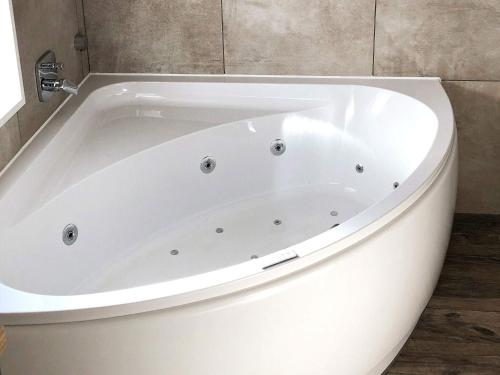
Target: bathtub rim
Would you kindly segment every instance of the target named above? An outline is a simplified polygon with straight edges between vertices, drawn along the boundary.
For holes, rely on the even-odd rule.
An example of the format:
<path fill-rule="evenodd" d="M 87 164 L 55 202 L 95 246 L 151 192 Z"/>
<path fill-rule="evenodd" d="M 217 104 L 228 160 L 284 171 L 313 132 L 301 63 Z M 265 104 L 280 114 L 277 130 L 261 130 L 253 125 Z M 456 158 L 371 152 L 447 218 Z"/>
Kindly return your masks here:
<path fill-rule="evenodd" d="M 88 75 L 81 84 L 82 88 L 93 77 L 107 77 L 122 83 L 125 77 L 134 82 L 143 77 L 147 77 L 149 82 L 157 82 L 159 77 L 176 82 L 183 77 L 196 82 L 224 82 L 260 80 L 272 80 L 263 83 L 322 84 L 337 84 L 369 86 L 392 90 L 411 97 L 427 105 L 435 114 L 438 119 L 438 132 L 430 151 L 435 151 L 437 141 L 441 141 L 441 159 L 436 160 L 439 153 L 433 157 L 434 167 L 427 173 L 430 152 L 408 179 L 414 178 L 417 171 L 424 175 L 420 185 L 409 194 L 402 186 L 374 205 L 344 223 L 345 230 L 337 233 L 333 240 L 324 240 L 333 236 L 324 233 L 288 248 L 268 255 L 272 255 L 302 246 L 314 249 L 300 254 L 300 258 L 264 271 L 257 262 L 246 262 L 193 277 L 208 276 L 232 268 L 239 268 L 228 272 L 224 280 L 216 280 L 207 286 L 202 281 L 179 293 L 166 293 L 164 286 L 183 279 L 169 281 L 120 290 L 81 295 L 41 295 L 20 291 L 0 284 L 0 296 L 4 295 L 9 301 L 3 302 L 0 297 L 0 324 L 33 324 L 81 321 L 127 315 L 168 308 L 196 302 L 238 292 L 287 276 L 330 258 L 344 251 L 383 228 L 422 197 L 442 172 L 448 162 L 456 136 L 451 106 L 438 78 L 335 77 L 271 76 L 208 76 L 204 75 L 94 74 Z M 16 157 L 22 166 L 38 153 L 36 145 L 40 146 L 57 134 L 57 130 L 64 124 L 64 114 L 71 115 L 77 108 L 65 104 L 76 98 L 67 98 Z M 370 210 L 375 219 L 359 225 L 359 217 Z M 2 178 L 15 178 L 16 173 L 12 173 L 12 160 Z M 435 95 L 422 100 L 429 88 Z M 399 195 L 399 204 L 392 204 L 395 195 Z M 402 82 L 407 84 L 401 89 L 397 84 Z M 95 88 L 90 87 L 86 94 L 94 92 Z M 435 106 L 444 104 L 438 111 Z M 80 100 L 80 104 L 86 99 L 84 95 Z M 447 132 L 450 139 L 443 139 Z M 27 148 L 33 142 L 36 146 Z M 106 82 L 99 87 L 110 85 Z M 421 95 L 411 95 L 417 91 Z M 324 241 L 318 241 L 318 237 L 322 237 Z M 262 256 L 261 263 L 267 258 Z M 349 229 L 347 223 L 355 230 Z"/>

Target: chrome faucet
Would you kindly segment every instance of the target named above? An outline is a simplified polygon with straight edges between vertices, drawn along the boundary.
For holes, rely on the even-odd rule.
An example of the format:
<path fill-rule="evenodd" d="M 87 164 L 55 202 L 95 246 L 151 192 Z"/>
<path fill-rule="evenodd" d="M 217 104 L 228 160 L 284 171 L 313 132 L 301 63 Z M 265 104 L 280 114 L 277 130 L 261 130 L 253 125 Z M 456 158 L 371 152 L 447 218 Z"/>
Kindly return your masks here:
<path fill-rule="evenodd" d="M 71 82 L 65 79 L 60 79 L 58 76 L 58 72 L 63 69 L 63 64 L 57 63 L 55 57 L 54 51 L 48 51 L 36 62 L 36 75 L 38 95 L 40 101 L 43 102 L 47 101 L 53 92 L 62 91 L 74 95 L 78 95 L 78 86 Z"/>
<path fill-rule="evenodd" d="M 43 91 L 47 91 L 51 92 L 58 91 L 63 91 L 69 94 L 76 95 L 78 94 L 78 86 L 69 81 L 65 79 L 43 79 L 41 82 L 41 87 Z"/>

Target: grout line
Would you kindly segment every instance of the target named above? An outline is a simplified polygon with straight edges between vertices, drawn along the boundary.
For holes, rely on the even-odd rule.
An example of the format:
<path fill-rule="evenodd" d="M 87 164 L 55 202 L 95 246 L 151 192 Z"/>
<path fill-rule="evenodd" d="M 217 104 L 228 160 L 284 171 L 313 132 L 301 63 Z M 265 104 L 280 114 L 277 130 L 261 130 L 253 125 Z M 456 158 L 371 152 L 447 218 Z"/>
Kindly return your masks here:
<path fill-rule="evenodd" d="M 220 0 L 221 10 L 221 27 L 222 47 L 222 56 L 223 70 L 223 74 L 226 74 L 225 55 L 225 51 L 224 34 L 224 23 L 223 4 L 223 0 Z"/>
<path fill-rule="evenodd" d="M 88 35 L 87 30 L 87 26 L 86 22 L 84 0 L 76 0 L 81 2 L 82 15 L 83 21 L 83 26 L 84 28 L 83 32 L 87 39 L 87 48 L 85 52 L 86 52 L 87 58 L 87 66 L 89 74 L 91 72 L 90 65 L 90 58 L 89 47 L 90 49 Z M 83 71 L 83 66 L 82 69 Z"/>
<path fill-rule="evenodd" d="M 437 307 L 431 306 L 426 306 L 425 310 L 435 310 L 433 311 L 440 310 L 452 310 L 458 312 L 476 312 L 491 313 L 495 313 L 500 314 L 500 311 L 497 310 L 487 309 L 470 308 L 458 307 L 450 305 L 451 306 L 441 306 Z M 449 297 L 452 298 L 454 297 Z"/>
<path fill-rule="evenodd" d="M 21 128 L 20 124 L 19 111 L 15 113 L 15 114 L 17 121 L 17 126 L 19 135 L 20 149 L 22 148 L 23 143 L 21 135 Z"/>
<path fill-rule="evenodd" d="M 75 8 L 77 27 L 77 33 L 81 33 L 80 26 L 80 22 L 79 1 L 84 1 L 82 0 L 75 0 L 74 5 L 75 3 Z M 82 81 L 85 75 L 84 72 L 84 60 L 82 51 L 76 51 L 80 53 L 80 64 Z M 75 49 L 74 42 L 74 38 L 73 41 L 73 49 Z M 83 20 L 83 14 L 82 15 L 82 22 Z M 82 13 L 83 13 L 83 9 L 82 8 Z"/>
<path fill-rule="evenodd" d="M 375 47 L 376 39 L 376 30 L 377 10 L 377 0 L 375 0 L 374 13 L 374 18 L 373 35 L 372 54 L 372 76 L 376 75 L 375 74 L 375 51 L 376 45 Z"/>

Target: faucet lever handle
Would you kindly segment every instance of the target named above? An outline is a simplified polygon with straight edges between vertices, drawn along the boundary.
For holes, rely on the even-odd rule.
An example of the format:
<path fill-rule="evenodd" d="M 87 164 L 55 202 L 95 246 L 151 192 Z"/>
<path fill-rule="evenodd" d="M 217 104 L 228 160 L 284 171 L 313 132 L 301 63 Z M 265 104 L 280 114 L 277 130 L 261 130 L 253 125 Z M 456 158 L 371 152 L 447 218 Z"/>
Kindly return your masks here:
<path fill-rule="evenodd" d="M 45 62 L 39 64 L 39 69 L 43 71 L 59 71 L 64 69 L 64 65 L 62 63 L 52 62 Z"/>

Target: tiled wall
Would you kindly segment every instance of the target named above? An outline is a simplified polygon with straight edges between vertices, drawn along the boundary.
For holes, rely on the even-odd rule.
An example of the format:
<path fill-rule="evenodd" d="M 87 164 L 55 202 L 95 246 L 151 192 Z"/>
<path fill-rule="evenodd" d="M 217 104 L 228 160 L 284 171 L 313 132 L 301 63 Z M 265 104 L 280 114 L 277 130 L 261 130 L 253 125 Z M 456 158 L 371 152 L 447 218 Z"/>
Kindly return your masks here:
<path fill-rule="evenodd" d="M 377 0 L 374 66 L 374 74 L 379 75 L 402 76 L 440 76 L 445 80 L 444 84 L 453 105 L 458 129 L 460 165 L 457 211 L 479 213 L 500 213 L 500 0 Z"/>
<path fill-rule="evenodd" d="M 225 72 L 232 74 L 297 74 L 320 75 L 370 75 L 372 71 L 374 21 L 375 2 L 371 0 L 309 0 L 305 2 L 301 0 L 276 0 L 272 1 L 258 0 L 247 1 L 243 0 L 223 0 Z"/>
<path fill-rule="evenodd" d="M 39 128 L 65 98 L 66 94 L 56 93 L 48 103 L 40 103 L 37 96 L 34 69 L 36 61 L 46 50 L 51 49 L 55 51 L 58 61 L 63 62 L 65 67 L 62 73 L 64 77 L 76 83 L 80 82 L 88 70 L 88 62 L 85 55 L 73 49 L 73 37 L 83 25 L 79 21 L 78 14 L 82 14 L 82 5 L 81 0 L 13 0 L 13 6 L 26 103 L 4 126 L 0 127 L 0 171 Z"/>
<path fill-rule="evenodd" d="M 205 73 L 223 73 L 222 26 L 220 7 L 220 0 L 134 0 L 130 1 L 116 0 L 84 0 L 85 21 L 89 40 L 89 56 L 91 69 L 96 72 Z"/>
<path fill-rule="evenodd" d="M 89 54 L 90 70 L 97 72 L 142 72 L 260 74 L 360 75 L 395 76 L 441 76 L 454 106 L 459 133 L 460 161 L 460 179 L 457 212 L 500 213 L 500 63 L 500 0 L 183 0 L 14 0 L 17 18 L 25 18 L 17 28 L 22 42 L 23 71 L 31 68 L 35 57 L 50 46 L 77 68 L 66 73 L 77 82 L 82 76 L 81 70 L 76 71 L 82 57 L 69 47 L 74 31 L 85 24 L 89 38 Z M 0 141 L 9 145 L 0 154 L 0 161 L 26 141 L 55 105 L 43 108 L 33 100 L 32 86 L 27 88 L 30 103 L 18 115 L 21 138 L 1 133 L 13 133 L 17 127 L 16 120 L 0 130 Z M 69 16 L 60 27 L 52 18 L 43 19 L 54 9 Z M 41 38 L 34 25 L 36 19 L 46 23 L 47 32 Z M 69 13 L 75 11 L 75 2 L 83 1 L 83 15 L 78 5 L 79 23 Z M 36 52 L 26 47 L 33 42 Z"/>

